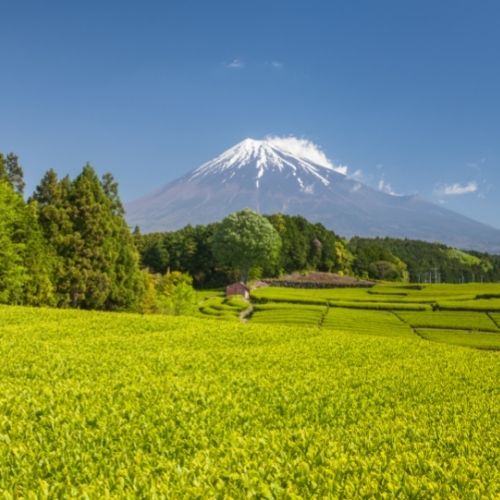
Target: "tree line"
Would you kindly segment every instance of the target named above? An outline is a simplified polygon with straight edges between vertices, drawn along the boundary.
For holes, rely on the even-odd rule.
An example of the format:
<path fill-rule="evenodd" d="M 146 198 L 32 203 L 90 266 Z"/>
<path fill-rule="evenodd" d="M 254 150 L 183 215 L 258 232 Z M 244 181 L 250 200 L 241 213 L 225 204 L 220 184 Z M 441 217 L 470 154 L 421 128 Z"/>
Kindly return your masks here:
<path fill-rule="evenodd" d="M 60 179 L 54 169 L 46 172 L 32 195 L 25 199 L 23 170 L 15 154 L 0 155 L 0 303 L 150 312 L 183 312 L 194 303 L 194 287 L 219 287 L 235 280 L 278 276 L 296 271 L 324 271 L 375 279 L 420 282 L 500 281 L 500 257 L 476 252 L 464 252 L 441 244 L 390 238 L 352 238 L 349 242 L 321 224 L 310 222 L 300 216 L 277 214 L 262 216 L 248 210 L 232 214 L 222 221 L 207 225 L 187 226 L 180 230 L 142 235 L 137 227 L 132 233 L 126 222 L 117 184 L 109 172 L 100 177 L 88 163 L 73 180 L 68 175 Z"/>
<path fill-rule="evenodd" d="M 238 222 L 231 227 L 229 223 L 231 216 L 223 221 L 206 225 L 188 226 L 176 231 L 146 234 L 142 235 L 137 227 L 134 232 L 136 244 L 140 252 L 142 265 L 155 273 L 164 273 L 169 270 L 178 270 L 192 275 L 196 287 L 217 287 L 239 279 L 257 279 L 263 277 L 274 277 L 295 271 L 314 270 L 347 274 L 351 272 L 353 256 L 348 249 L 346 241 L 319 223 L 313 224 L 302 217 L 279 214 L 257 217 L 264 220 L 272 229 L 279 241 L 279 249 L 272 241 L 272 236 L 266 228 L 266 224 L 261 223 L 245 236 L 244 225 L 257 224 L 247 211 L 241 211 Z M 250 249 L 255 259 L 246 259 L 251 265 L 242 264 L 241 260 Z M 255 239 L 263 244 L 261 249 L 254 248 Z M 229 265 L 232 256 L 241 262 Z M 227 238 L 221 243 L 222 235 Z M 229 247 L 232 240 L 235 246 Z M 229 237 L 234 232 L 234 238 Z M 239 272 L 245 267 L 244 272 Z"/>
<path fill-rule="evenodd" d="M 250 278 L 275 277 L 296 271 L 322 271 L 379 280 L 425 283 L 447 282 L 451 283 L 500 281 L 500 256 L 477 252 L 465 252 L 442 244 L 407 239 L 354 237 L 348 241 L 320 224 L 314 224 L 299 216 L 276 214 L 264 216 L 280 237 L 280 248 L 276 259 L 269 260 L 263 259 L 249 270 Z M 187 226 L 179 230 L 141 235 L 137 227 L 135 233 L 136 243 L 141 255 L 142 265 L 157 273 L 165 273 L 168 269 L 182 271 L 192 276 L 197 287 L 217 287 L 240 278 L 238 272 L 233 266 L 224 265 L 227 255 L 222 259 L 213 252 L 213 240 L 222 223 L 218 222 L 209 225 Z M 249 243 L 244 243 L 234 249 L 235 253 L 243 251 Z"/>
<path fill-rule="evenodd" d="M 382 279 L 405 280 L 417 283 L 437 283 L 442 282 L 453 283 L 476 282 L 493 282 L 500 281 L 500 255 L 494 255 L 473 251 L 464 251 L 439 243 L 432 243 L 416 240 L 389 238 L 365 238 L 355 237 L 350 240 L 348 247 L 354 256 L 353 272 L 359 275 L 368 275 Z"/>
<path fill-rule="evenodd" d="M 89 164 L 85 165 L 78 176 L 73 179 L 67 176 L 60 179 L 54 170 L 47 171 L 31 196 L 25 202 L 23 172 L 16 155 L 0 156 L 0 303 L 21 305 L 66 307 L 103 310 L 171 313 L 178 314 L 187 312 L 194 307 L 195 297 L 191 277 L 175 271 L 165 276 L 151 273 L 141 265 L 141 259 L 133 236 L 124 218 L 124 209 L 118 194 L 118 186 L 111 174 L 107 173 L 100 178 Z"/>
<path fill-rule="evenodd" d="M 0 211 L 2 215 L 0 225 L 0 295 L 2 302 L 17 304 L 46 305 L 92 309 L 123 310 L 137 309 L 144 285 L 140 265 L 140 259 L 131 234 L 123 216 L 124 210 L 119 198 L 117 185 L 110 173 L 99 178 L 93 168 L 87 164 L 73 181 L 67 176 L 60 180 L 54 170 L 49 170 L 26 202 L 23 197 L 24 182 L 21 167 L 13 155 L 0 156 Z"/>

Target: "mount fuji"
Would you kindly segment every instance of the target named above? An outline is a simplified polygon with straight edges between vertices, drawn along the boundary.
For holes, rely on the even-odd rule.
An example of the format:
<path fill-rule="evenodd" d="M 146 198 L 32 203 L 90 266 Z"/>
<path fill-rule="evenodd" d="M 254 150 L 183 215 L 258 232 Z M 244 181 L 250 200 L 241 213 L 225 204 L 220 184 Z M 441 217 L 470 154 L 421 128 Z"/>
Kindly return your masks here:
<path fill-rule="evenodd" d="M 138 225 L 143 232 L 176 230 L 188 224 L 197 225 L 218 221 L 230 213 L 249 207 L 263 214 L 282 213 L 302 216 L 313 222 L 319 222 L 343 236 L 391 236 L 442 242 L 460 248 L 500 253 L 500 231 L 416 196 L 399 196 L 374 189 L 348 176 L 346 167 L 334 165 L 317 146 L 309 141 L 293 138 L 270 137 L 263 140 L 246 139 L 227 150 L 215 158 L 151 194 L 126 206 L 127 220 L 131 226 Z"/>

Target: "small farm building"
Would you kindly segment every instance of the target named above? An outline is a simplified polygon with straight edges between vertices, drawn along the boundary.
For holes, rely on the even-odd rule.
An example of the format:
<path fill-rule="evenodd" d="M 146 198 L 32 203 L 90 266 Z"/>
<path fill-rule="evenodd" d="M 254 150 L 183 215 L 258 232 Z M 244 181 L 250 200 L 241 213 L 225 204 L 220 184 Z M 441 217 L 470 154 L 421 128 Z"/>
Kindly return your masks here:
<path fill-rule="evenodd" d="M 245 299 L 249 299 L 249 295 L 250 296 L 248 287 L 243 283 L 241 282 L 237 282 L 226 287 L 226 296 L 237 295 L 243 296 Z"/>

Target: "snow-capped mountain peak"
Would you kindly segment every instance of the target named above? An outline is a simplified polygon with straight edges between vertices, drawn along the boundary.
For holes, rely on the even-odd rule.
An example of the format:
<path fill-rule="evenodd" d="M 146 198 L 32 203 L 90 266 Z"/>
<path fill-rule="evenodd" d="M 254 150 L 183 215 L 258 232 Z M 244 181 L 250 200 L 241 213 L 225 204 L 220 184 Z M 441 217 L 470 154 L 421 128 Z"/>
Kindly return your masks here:
<path fill-rule="evenodd" d="M 475 221 L 414 196 L 399 196 L 366 185 L 354 176 L 348 176 L 346 167 L 334 165 L 317 145 L 309 141 L 292 137 L 268 137 L 262 140 L 246 139 L 200 167 L 171 182 L 155 192 L 126 206 L 128 222 L 132 226 L 139 225 L 143 231 L 161 231 L 178 229 L 186 225 L 208 224 L 219 220 L 233 212 L 248 208 L 264 214 L 281 214 L 300 215 L 313 222 L 319 222 L 345 236 L 387 236 L 440 241 L 461 248 L 500 253 L 500 231 Z"/>
<path fill-rule="evenodd" d="M 262 140 L 247 138 L 224 152 L 214 159 L 202 165 L 191 174 L 190 180 L 216 175 L 222 176 L 221 182 L 224 183 L 233 178 L 238 173 L 250 174 L 258 189 L 260 185 L 260 179 L 268 172 L 287 172 L 295 178 L 301 190 L 306 190 L 310 185 L 308 178 L 321 182 L 324 186 L 328 186 L 331 181 L 330 176 L 333 172 L 345 175 L 348 167 L 342 166 L 336 166 L 330 161 L 319 147 L 310 141 L 293 137 L 269 137 Z"/>

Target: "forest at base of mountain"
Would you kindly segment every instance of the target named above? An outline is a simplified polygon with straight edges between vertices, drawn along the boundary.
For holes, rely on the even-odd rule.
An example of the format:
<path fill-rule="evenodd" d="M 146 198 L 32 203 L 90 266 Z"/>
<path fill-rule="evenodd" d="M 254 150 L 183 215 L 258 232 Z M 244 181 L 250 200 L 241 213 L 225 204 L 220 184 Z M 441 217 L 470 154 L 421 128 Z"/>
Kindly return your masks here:
<path fill-rule="evenodd" d="M 452 283 L 500 281 L 500 255 L 459 250 L 440 243 L 432 243 L 416 240 L 383 237 L 375 238 L 354 237 L 349 240 L 345 239 L 318 223 L 312 223 L 300 216 L 274 214 L 265 216 L 281 236 L 282 245 L 278 261 L 272 266 L 252 268 L 252 278 L 271 278 L 296 271 L 322 271 L 378 280 L 421 282 L 445 282 Z M 211 250 L 211 239 L 220 223 L 206 225 L 188 226 L 176 231 L 141 234 L 138 227 L 134 232 L 134 239 L 140 252 L 142 265 L 155 273 L 164 273 L 170 270 L 182 271 L 192 276 L 196 286 L 201 288 L 222 286 L 238 278 L 231 270 L 219 265 Z"/>
<path fill-rule="evenodd" d="M 75 179 L 59 178 L 53 169 L 47 172 L 31 197 L 25 202 L 23 172 L 16 155 L 0 156 L 0 303 L 11 304 L 42 305 L 107 310 L 132 310 L 146 312 L 178 312 L 173 290 L 179 290 L 179 297 L 186 295 L 192 279 L 196 287 L 222 286 L 238 278 L 236 271 L 218 263 L 212 251 L 211 238 L 220 223 L 191 227 L 172 232 L 141 235 L 138 229 L 132 233 L 126 223 L 117 184 L 110 173 L 99 178 L 91 165 L 86 165 Z M 322 225 L 310 223 L 304 217 L 275 214 L 266 217 L 282 239 L 277 261 L 263 268 L 253 267 L 251 277 L 274 277 L 294 271 L 318 270 L 375 279 L 402 281 L 429 281 L 456 282 L 500 280 L 500 256 L 461 251 L 439 244 L 384 238 L 353 238 L 347 241 Z M 185 279 L 180 273 L 191 275 Z"/>

